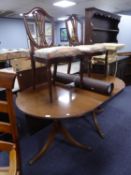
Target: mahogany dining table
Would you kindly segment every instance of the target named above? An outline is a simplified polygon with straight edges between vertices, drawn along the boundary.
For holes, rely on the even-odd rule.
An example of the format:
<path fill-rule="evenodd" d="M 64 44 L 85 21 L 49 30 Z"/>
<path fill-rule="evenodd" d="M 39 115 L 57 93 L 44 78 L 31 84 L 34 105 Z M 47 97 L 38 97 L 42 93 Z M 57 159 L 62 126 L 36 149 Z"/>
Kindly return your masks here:
<path fill-rule="evenodd" d="M 55 139 L 55 137 L 57 133 L 61 133 L 68 142 L 78 147 L 82 148 L 86 148 L 90 150 L 91 150 L 91 147 L 80 143 L 75 139 L 63 125 L 63 119 L 65 119 L 78 118 L 83 116 L 89 112 L 91 112 L 95 110 L 100 107 L 103 103 L 110 99 L 120 92 L 120 91 L 124 89 L 125 85 L 123 81 L 118 78 L 113 77 L 109 76 L 107 77 L 104 76 L 100 77 L 94 77 L 109 82 L 113 82 L 114 84 L 114 89 L 111 95 L 109 96 L 90 91 L 75 87 L 71 85 L 70 84 L 66 86 L 62 84 L 58 83 L 57 84 L 56 86 L 53 86 L 53 103 L 50 103 L 50 101 L 48 97 L 48 86 L 45 84 L 38 86 L 35 90 L 31 88 L 29 88 L 21 92 L 18 92 L 16 99 L 16 104 L 17 106 L 23 113 L 28 114 L 27 116 L 35 118 L 50 119 L 53 121 L 52 128 L 48 136 L 46 144 L 43 146 L 36 156 L 32 158 L 29 163 L 31 164 L 41 157 L 53 143 Z M 94 123 L 96 127 L 97 130 L 99 130 L 98 122 L 97 121 L 96 116 L 94 116 Z M 100 132 L 102 131 L 97 131 Z"/>

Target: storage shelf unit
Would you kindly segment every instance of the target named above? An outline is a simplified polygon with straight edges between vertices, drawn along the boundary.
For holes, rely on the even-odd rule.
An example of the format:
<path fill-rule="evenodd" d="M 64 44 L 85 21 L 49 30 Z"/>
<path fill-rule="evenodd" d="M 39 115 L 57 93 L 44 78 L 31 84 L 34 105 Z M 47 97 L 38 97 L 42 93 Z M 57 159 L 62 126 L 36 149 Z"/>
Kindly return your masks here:
<path fill-rule="evenodd" d="M 118 15 L 95 8 L 91 7 L 93 8 L 86 8 L 85 11 L 85 44 L 101 43 L 104 42 L 117 42 L 117 36 L 119 32 L 118 23 L 119 25 L 120 20 L 120 16 L 118 16 Z"/>

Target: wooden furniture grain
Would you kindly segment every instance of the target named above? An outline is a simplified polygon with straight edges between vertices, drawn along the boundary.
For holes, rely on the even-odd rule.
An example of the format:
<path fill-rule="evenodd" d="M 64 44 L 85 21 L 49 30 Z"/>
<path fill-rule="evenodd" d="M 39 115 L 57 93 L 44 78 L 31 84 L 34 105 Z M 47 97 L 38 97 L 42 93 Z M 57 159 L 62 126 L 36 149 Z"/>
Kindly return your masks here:
<path fill-rule="evenodd" d="M 23 88 L 31 87 L 29 86 L 33 85 L 33 71 L 32 69 L 30 56 L 29 49 L 21 49 L 11 50 L 5 49 L 0 52 L 0 61 L 4 62 L 9 61 L 10 63 L 10 67 L 1 68 L 0 71 L 1 72 L 16 73 L 16 79 L 14 87 L 13 92 L 17 92 L 17 91 L 25 89 Z M 46 74 L 45 66 L 42 66 L 44 65 L 40 63 L 36 63 L 36 80 L 36 84 L 45 82 L 45 79 L 47 82 L 47 77 L 46 75 L 43 79 L 43 74 L 47 75 Z"/>
<path fill-rule="evenodd" d="M 69 45 L 73 46 L 78 45 L 84 44 L 83 43 L 83 24 L 81 20 L 80 20 L 76 14 L 73 14 L 69 16 L 69 18 L 65 20 L 66 27 L 67 31 L 68 41 L 69 39 Z"/>
<path fill-rule="evenodd" d="M 54 43 L 54 21 L 53 17 L 52 17 L 43 9 L 39 7 L 35 7 L 37 8 L 34 8 L 28 12 L 23 14 L 24 20 L 24 22 L 26 30 L 30 43 L 30 53 L 32 65 L 33 73 L 34 80 L 33 81 L 33 85 L 35 89 L 35 62 L 34 53 L 35 49 L 45 48 L 53 45 Z M 35 24 L 36 30 L 36 38 L 34 38 L 34 37 L 30 28 L 29 29 L 29 25 L 28 18 L 29 14 L 32 14 L 32 17 Z M 51 34 L 51 40 L 49 44 L 47 41 L 45 35 L 45 26 L 48 21 L 51 26 L 50 30 Z M 50 65 L 48 62 L 47 69 L 48 75 L 49 91 L 50 99 L 52 102 L 52 98 L 51 81 L 51 76 Z"/>
<path fill-rule="evenodd" d="M 69 47 L 51 47 L 50 49 L 50 46 L 53 46 L 54 40 L 54 20 L 46 11 L 39 7 L 36 7 L 34 8 L 28 12 L 23 14 L 25 26 L 30 42 L 31 50 L 30 49 L 30 54 L 32 61 L 32 67 L 34 74 L 34 89 L 35 87 L 35 62 L 39 62 L 44 63 L 47 69 L 49 93 L 50 98 L 50 102 L 52 102 L 52 78 L 55 82 L 55 77 L 57 69 L 57 64 L 58 62 L 62 62 L 71 58 L 73 53 L 73 56 L 77 55 L 81 55 L 80 51 L 77 50 L 77 49 Z M 37 35 L 36 39 L 34 38 L 33 37 L 28 24 L 28 15 L 31 14 L 32 14 L 36 27 L 36 31 L 37 31 L 36 35 Z M 48 43 L 45 36 L 46 31 L 45 30 L 45 26 L 48 21 L 51 25 L 51 33 L 52 33 L 51 37 L 51 41 L 52 42 Z M 50 70 L 52 64 L 54 64 L 54 72 L 53 77 L 51 73 L 51 68 Z M 72 50 L 75 51 L 75 52 L 72 52 Z"/>
<path fill-rule="evenodd" d="M 71 46 L 74 46 L 83 44 L 83 24 L 81 20 L 80 22 L 80 20 L 76 14 L 71 14 L 73 15 L 70 15 L 68 19 L 65 20 L 66 30 L 67 28 L 67 34 L 69 42 L 70 47 Z M 74 61 L 70 59 L 69 61 L 67 73 L 69 74 L 71 69 L 71 62 Z"/>
<path fill-rule="evenodd" d="M 103 43 L 117 43 L 117 36 L 119 32 L 119 27 L 118 27 L 120 20 L 120 16 L 109 12 L 105 11 L 93 7 L 91 8 L 86 8 L 85 11 L 85 44 Z M 106 75 L 108 71 L 108 56 L 103 59 L 102 63 L 96 61 L 95 64 L 99 64 L 104 65 L 104 71 Z M 110 57 L 110 54 L 109 55 Z"/>
<path fill-rule="evenodd" d="M 81 46 L 83 45 L 83 23 L 81 19 L 79 19 L 77 15 L 74 14 L 70 16 L 69 17 L 66 21 L 65 19 L 65 22 L 67 30 L 67 34 L 69 41 L 69 45 L 74 46 L 78 46 L 78 47 L 82 53 L 84 51 L 83 59 L 80 59 L 80 72 L 81 70 L 83 71 L 88 68 L 88 74 L 90 77 L 91 58 L 96 55 L 101 55 L 105 53 L 107 51 L 103 49 L 98 48 L 100 49 L 94 47 L 94 49 L 92 48 L 93 49 L 89 51 L 89 49 L 90 45 Z M 68 69 L 68 73 L 70 73 L 72 59 L 71 61 L 71 58 L 69 64 Z M 84 50 L 83 48 L 84 46 Z"/>
<path fill-rule="evenodd" d="M 19 91 L 23 91 L 23 90 L 28 88 L 32 86 L 33 86 L 33 78 L 34 80 L 33 74 L 33 70 L 31 69 L 26 69 L 28 70 L 24 70 L 16 72 L 18 82 L 19 86 Z M 36 68 L 35 75 L 35 81 L 36 85 L 43 83 L 46 83 L 47 81 L 47 74 L 46 69 L 43 65 L 43 67 Z M 46 77 L 43 77 L 43 73 L 45 76 Z"/>
<path fill-rule="evenodd" d="M 3 167 L 0 166 L 0 175 L 17 175 L 17 167 L 16 154 L 15 145 L 9 142 L 1 141 L 0 142 L 0 152 L 8 152 L 9 156 L 9 166 Z"/>
<path fill-rule="evenodd" d="M 109 43 L 107 42 L 113 43 L 117 43 L 117 36 L 119 32 L 118 23 L 119 25 L 120 20 L 120 16 L 112 13 L 95 8 L 91 7 L 93 8 L 86 8 L 85 11 L 85 44 L 102 43 L 104 42 Z"/>
<path fill-rule="evenodd" d="M 37 155 L 30 161 L 30 165 L 31 164 L 42 156 L 47 150 L 50 147 L 54 140 L 57 133 L 61 133 L 68 142 L 78 147 L 91 149 L 90 147 L 79 143 L 79 142 L 74 139 L 63 125 L 62 123 L 62 119 L 78 118 L 81 117 L 88 112 L 92 112 L 96 109 L 102 104 L 106 101 L 111 98 L 111 96 L 107 96 L 89 91 L 78 88 L 75 88 L 71 86 L 68 86 L 63 88 L 63 84 L 59 84 L 59 86 L 54 86 L 53 90 L 54 96 L 53 103 L 49 103 L 48 98 L 48 88 L 46 85 L 37 87 L 37 90 L 35 91 L 32 89 L 28 89 L 22 92 L 19 92 L 17 97 L 16 100 L 16 104 L 20 110 L 24 112 L 26 114 L 36 118 L 51 119 L 53 120 L 53 124 L 51 132 L 50 132 L 46 143 Z M 112 95 L 113 96 L 120 92 L 125 86 L 124 82 L 117 78 L 111 77 L 100 77 L 96 76 L 95 78 L 99 78 L 99 79 L 114 83 L 115 87 L 113 92 Z M 94 113 L 93 118 L 94 122 L 97 132 L 101 132 L 97 122 L 96 116 Z"/>
<path fill-rule="evenodd" d="M 118 56 L 127 56 L 131 57 L 131 52 L 118 52 L 118 54 L 117 52 Z"/>
<path fill-rule="evenodd" d="M 17 128 L 16 119 L 13 103 L 13 96 L 12 89 L 14 85 L 14 81 L 16 76 L 14 73 L 0 72 L 0 87 L 5 89 L 6 97 L 6 99 L 4 100 L 0 100 L 0 112 L 6 113 L 8 114 L 8 118 L 9 122 L 4 122 L 0 121 L 0 132 L 3 133 L 9 134 L 12 138 L 12 142 L 10 145 L 9 143 L 10 147 L 8 148 L 11 148 L 12 143 L 15 145 L 16 152 L 17 158 L 16 156 L 17 166 L 17 170 L 20 174 L 21 172 L 21 165 L 20 167 L 21 161 L 20 156 L 19 141 Z M 7 143 L 7 149 L 8 147 L 8 145 Z M 5 143 L 1 144 L 4 145 L 4 144 Z M 6 144 L 5 145 L 6 147 Z"/>

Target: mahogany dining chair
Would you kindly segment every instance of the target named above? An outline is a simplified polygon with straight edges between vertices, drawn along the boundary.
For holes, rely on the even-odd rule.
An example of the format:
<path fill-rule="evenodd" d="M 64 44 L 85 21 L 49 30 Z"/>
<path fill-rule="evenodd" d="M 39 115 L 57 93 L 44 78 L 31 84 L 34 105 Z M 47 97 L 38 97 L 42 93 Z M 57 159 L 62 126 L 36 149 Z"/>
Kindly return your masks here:
<path fill-rule="evenodd" d="M 35 83 L 36 66 L 35 62 L 34 53 L 36 49 L 46 48 L 52 46 L 53 46 L 54 42 L 54 21 L 53 17 L 52 17 L 43 9 L 39 7 L 36 7 L 34 8 L 28 12 L 24 13 L 23 15 L 25 27 L 29 39 L 30 47 L 30 54 L 32 66 L 33 74 L 33 85 L 34 89 L 35 87 L 36 81 Z M 47 22 L 45 21 L 48 21 L 48 25 L 50 25 L 50 35 L 48 39 L 51 41 L 49 42 L 47 42 L 47 40 L 48 34 L 46 37 L 45 27 Z M 32 15 L 32 19 L 34 23 L 35 27 L 35 32 L 32 32 L 32 30 L 30 26 L 29 19 L 30 14 Z M 48 66 L 47 67 L 49 88 L 51 84 L 50 78 L 51 80 L 51 73 L 48 68 Z M 51 89 L 50 87 L 49 89 L 49 93 L 51 97 L 52 95 Z"/>
<path fill-rule="evenodd" d="M 47 69 L 47 78 L 50 100 L 51 103 L 52 101 L 52 78 L 54 83 L 55 81 L 56 74 L 57 68 L 57 64 L 60 62 L 66 61 L 77 55 L 81 55 L 82 53 L 76 48 L 71 47 L 67 46 L 57 46 L 59 47 L 54 46 L 54 19 L 43 9 L 39 7 L 36 7 L 34 8 L 28 12 L 23 14 L 25 27 L 30 43 L 30 55 L 32 62 L 32 67 L 34 74 L 34 81 L 33 85 L 35 89 L 35 63 L 38 62 L 44 63 Z M 36 34 L 34 37 L 34 33 L 32 33 L 31 29 L 29 23 L 30 25 L 28 18 L 30 14 L 32 17 L 32 21 L 34 22 L 36 30 Z M 54 66 L 54 70 L 53 77 L 51 71 L 51 67 L 52 63 Z"/>
<path fill-rule="evenodd" d="M 71 46 L 82 45 L 83 43 L 83 24 L 81 20 L 80 20 L 76 14 L 73 14 L 69 16 L 65 21 L 65 23 L 67 31 L 67 35 L 70 47 Z M 69 60 L 67 73 L 69 74 L 71 71 L 71 64 L 73 60 Z"/>

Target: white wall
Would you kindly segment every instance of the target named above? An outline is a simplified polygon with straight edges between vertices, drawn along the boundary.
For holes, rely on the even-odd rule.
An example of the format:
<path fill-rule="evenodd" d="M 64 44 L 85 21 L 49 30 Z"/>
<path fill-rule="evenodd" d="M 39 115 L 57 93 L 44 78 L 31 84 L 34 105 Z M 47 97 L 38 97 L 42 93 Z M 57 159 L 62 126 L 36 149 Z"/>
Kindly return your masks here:
<path fill-rule="evenodd" d="M 119 33 L 117 38 L 119 43 L 122 43 L 127 45 L 121 50 L 119 51 L 131 51 L 131 16 L 124 15 L 118 14 L 121 16 L 121 20 L 119 24 Z"/>
<path fill-rule="evenodd" d="M 0 45 L 0 50 L 1 48 L 14 49 L 21 48 L 25 48 L 29 47 L 27 45 L 27 38 L 24 25 L 23 20 L 19 19 L 10 19 L 0 18 L 0 40 L 1 44 Z"/>
<path fill-rule="evenodd" d="M 0 18 L 0 40 L 1 44 L 0 45 L 0 49 L 3 48 L 13 49 L 18 48 L 26 48 L 28 47 L 27 42 L 27 36 L 26 34 L 24 25 L 23 20 L 19 19 L 8 19 Z M 119 43 L 123 43 L 126 44 L 126 47 L 119 51 L 131 51 L 131 16 L 123 15 L 121 15 L 121 20 L 119 24 L 119 28 L 118 41 Z M 60 28 L 65 28 L 65 23 L 63 22 L 57 22 L 55 26 L 55 44 L 66 45 L 68 45 L 68 42 L 61 42 L 60 39 Z"/>

